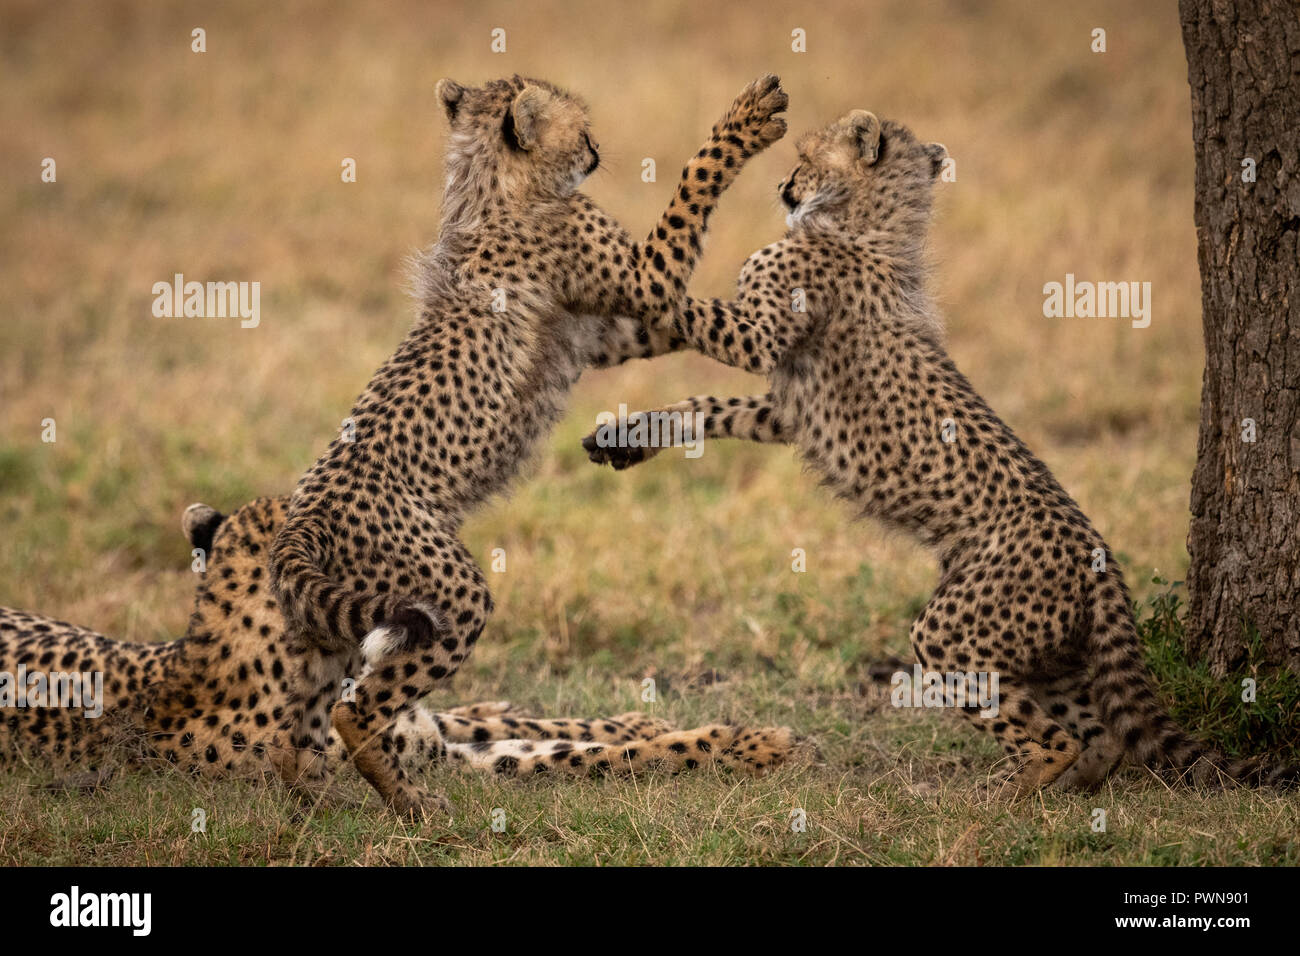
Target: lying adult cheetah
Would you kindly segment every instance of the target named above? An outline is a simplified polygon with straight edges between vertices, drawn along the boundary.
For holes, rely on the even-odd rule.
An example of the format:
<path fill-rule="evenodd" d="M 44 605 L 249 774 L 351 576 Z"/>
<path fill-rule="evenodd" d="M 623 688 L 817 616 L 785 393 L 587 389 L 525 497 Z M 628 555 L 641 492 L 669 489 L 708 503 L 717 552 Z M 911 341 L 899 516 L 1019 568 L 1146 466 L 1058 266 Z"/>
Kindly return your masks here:
<path fill-rule="evenodd" d="M 704 436 L 793 443 L 836 493 L 863 513 L 910 532 L 938 553 L 941 575 L 934 594 L 911 628 L 911 643 L 923 668 L 946 673 L 998 672 L 1001 711 L 987 720 L 970 704 L 962 712 L 997 736 L 1013 759 L 1012 793 L 1050 784 L 1096 787 L 1126 753 L 1140 763 L 1210 782 L 1221 775 L 1245 781 L 1295 782 L 1297 770 L 1283 767 L 1270 777 L 1259 760 L 1230 760 L 1190 737 L 1162 710 L 1145 670 L 1127 590 L 1113 554 L 1068 494 L 973 389 L 945 352 L 939 318 L 926 292 L 923 248 L 930 219 L 932 185 L 947 154 L 942 145 L 921 143 L 904 127 L 859 110 L 798 140 L 798 164 L 778 188 L 790 212 L 786 237 L 752 255 L 741 270 L 736 300 L 691 301 L 683 308 L 678 330 L 694 348 L 727 364 L 769 376 L 769 394 L 741 399 L 692 398 L 657 411 L 705 414 Z M 583 440 L 592 460 L 624 468 L 656 455 L 658 447 L 607 447 L 607 435 L 597 431 Z"/>
<path fill-rule="evenodd" d="M 266 583 L 266 556 L 288 508 L 288 498 L 263 498 L 238 509 L 228 518 L 203 505 L 192 506 L 184 516 L 187 538 L 206 555 L 187 635 L 165 644 L 115 641 L 85 628 L 0 607 L 0 765 L 27 764 L 53 769 L 60 780 L 96 784 L 121 766 L 160 764 L 207 776 L 259 776 L 269 773 L 272 735 L 300 685 L 318 681 L 325 651 L 288 628 Z M 394 745 L 409 772 L 445 761 L 514 776 L 553 770 L 566 774 L 685 769 L 713 764 L 760 773 L 782 761 L 792 746 L 787 729 L 713 725 L 680 732 L 663 720 L 636 713 L 589 720 L 532 718 L 515 712 L 502 702 L 435 712 L 419 706 L 404 713 L 393 728 Z M 93 703 L 84 697 L 80 706 L 18 706 L 17 682 L 35 690 L 37 673 L 48 689 L 51 673 L 102 674 L 102 716 L 85 716 Z M 325 751 L 330 767 L 347 763 L 341 742 L 331 733 Z M 360 677 L 364 667 L 358 650 L 347 663 L 347 673 Z"/>
<path fill-rule="evenodd" d="M 328 714 L 355 765 L 397 813 L 412 815 L 427 807 L 431 796 L 403 773 L 390 727 L 439 681 L 453 674 L 472 649 L 493 607 L 484 575 L 458 536 L 466 512 L 508 485 L 563 410 L 565 397 L 580 372 L 627 337 L 626 317 L 654 322 L 677 308 L 696 260 L 709 214 L 747 159 L 783 135 L 786 97 L 773 75 L 756 80 L 741 93 L 689 163 L 656 229 L 639 245 L 576 188 L 600 162 L 583 104 L 549 82 L 515 77 L 472 89 L 445 79 L 437 87 L 451 127 L 440 238 L 420 264 L 421 309 L 415 325 L 391 359 L 378 370 L 350 413 L 349 426 L 300 481 L 270 558 L 271 581 L 288 621 L 337 657 L 327 658 L 314 693 L 291 708 L 273 758 L 285 778 L 310 788 L 318 779 L 328 711 L 349 655 L 360 645 L 371 670 Z"/>

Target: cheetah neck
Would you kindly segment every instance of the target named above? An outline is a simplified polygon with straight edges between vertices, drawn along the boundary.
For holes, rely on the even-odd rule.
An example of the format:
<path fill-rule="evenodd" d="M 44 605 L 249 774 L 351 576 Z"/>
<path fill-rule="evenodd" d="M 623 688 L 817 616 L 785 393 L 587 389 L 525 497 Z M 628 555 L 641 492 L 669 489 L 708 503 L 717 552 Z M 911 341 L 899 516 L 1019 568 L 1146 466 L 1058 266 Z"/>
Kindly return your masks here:
<path fill-rule="evenodd" d="M 473 138 L 463 134 L 454 134 L 448 144 L 445 183 L 439 232 L 441 237 L 452 233 L 473 231 L 483 219 L 484 211 L 499 190 L 500 179 L 499 158 L 484 150 L 478 148 Z"/>
<path fill-rule="evenodd" d="M 483 169 L 469 167 L 469 163 L 455 164 L 449 160 L 448 184 L 439 236 L 435 242 L 411 262 L 410 277 L 415 297 L 424 309 L 436 308 L 436 303 L 455 296 L 460 286 L 462 266 L 476 255 L 489 228 L 510 225 L 509 232 L 522 231 L 525 227 L 521 219 L 545 222 L 564 217 L 565 200 L 555 197 L 512 198 L 512 191 L 482 188 Z M 494 187 L 498 186 L 498 178 L 493 174 L 487 181 Z"/>
<path fill-rule="evenodd" d="M 888 253 L 893 259 L 913 261 L 922 266 L 931 220 L 931 205 L 927 196 L 910 196 L 903 198 L 873 196 L 847 197 L 842 201 L 830 201 L 798 212 L 791 222 L 792 231 L 806 230 L 811 233 L 858 240 L 867 239 L 877 248 Z"/>
<path fill-rule="evenodd" d="M 562 201 L 564 197 L 537 180 L 534 174 L 509 164 L 501 155 L 485 149 L 470 135 L 454 135 L 448 147 L 445 183 L 439 232 L 441 236 L 474 234 L 483 226 L 507 216 L 518 217 L 521 211 L 544 209 L 552 202 Z"/>

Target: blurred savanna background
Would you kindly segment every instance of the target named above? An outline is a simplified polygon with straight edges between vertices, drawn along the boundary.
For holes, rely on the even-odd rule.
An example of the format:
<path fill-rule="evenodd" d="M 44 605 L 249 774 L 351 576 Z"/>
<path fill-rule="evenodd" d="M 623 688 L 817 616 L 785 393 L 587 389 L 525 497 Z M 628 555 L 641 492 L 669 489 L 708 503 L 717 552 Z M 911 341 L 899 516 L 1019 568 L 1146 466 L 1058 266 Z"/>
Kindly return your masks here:
<path fill-rule="evenodd" d="M 775 185 L 793 163 L 793 135 L 859 106 L 905 123 L 955 157 L 956 181 L 941 184 L 933 233 L 934 283 L 955 361 L 1082 505 L 1122 559 L 1137 598 L 1172 620 L 1168 584 L 1183 574 L 1202 359 L 1187 81 L 1175 2 L 987 2 L 609 3 L 420 2 L 181 5 L 0 1 L 0 178 L 0 603 L 42 612 L 130 640 L 165 640 L 184 632 L 194 581 L 178 517 L 196 499 L 229 509 L 256 495 L 286 493 L 331 439 L 355 397 L 413 320 L 402 264 L 437 234 L 445 121 L 432 93 L 440 76 L 471 83 L 516 72 L 554 80 L 589 101 L 603 166 L 584 188 L 636 234 L 655 222 L 682 165 L 738 90 L 757 74 L 776 71 L 790 95 L 790 136 L 753 161 L 723 200 L 692 290 L 725 296 L 744 257 L 784 231 Z M 481 559 L 504 547 L 508 570 L 491 576 L 498 609 L 471 662 L 436 702 L 503 697 L 552 715 L 649 708 L 684 723 L 715 719 L 787 724 L 809 738 L 803 763 L 762 782 L 697 776 L 553 785 L 438 779 L 459 810 L 448 825 L 406 830 L 374 804 L 295 823 L 282 796 L 243 784 L 141 778 L 92 797 L 44 794 L 1 782 L 0 858 L 8 862 L 1099 862 L 1300 862 L 1296 803 L 1263 794 L 1182 795 L 1133 773 L 1091 798 L 1055 794 L 1014 809 L 978 796 L 998 752 L 953 719 L 883 706 L 873 672 L 908 662 L 906 628 L 936 579 L 933 559 L 909 540 L 851 520 L 786 449 L 714 442 L 694 461 L 673 452 L 623 475 L 589 465 L 578 443 L 599 412 L 704 394 L 750 394 L 763 383 L 687 354 L 586 375 L 532 475 L 468 523 L 466 537 Z M 243 330 L 236 318 L 154 318 L 152 286 L 178 273 L 187 279 L 261 282 L 261 325 Z M 1152 321 L 1043 318 L 1044 282 L 1087 279 L 1152 283 Z M 209 835 L 191 839 L 188 807 L 218 805 Z M 515 821 L 504 838 L 486 827 L 496 805 Z M 1091 832 L 1094 806 L 1112 807 L 1108 833 Z M 807 832 L 790 832 L 791 808 L 807 810 Z M 658 701 L 641 701 L 643 678 L 657 679 Z M 645 157 L 656 160 L 658 182 L 641 181 Z M 491 52 L 493 29 L 505 29 L 506 53 Z M 56 160 L 57 182 L 41 181 L 44 158 Z M 356 183 L 341 181 L 344 159 L 356 160 Z M 807 572 L 792 572 L 793 549 L 805 550 Z M 1094 28 L 1106 30 L 1106 52 L 1092 52 Z M 56 420 L 57 441 L 41 441 L 45 418 Z M 207 52 L 192 52 L 192 30 L 202 27 Z M 806 31 L 806 53 L 792 52 L 793 30 Z"/>

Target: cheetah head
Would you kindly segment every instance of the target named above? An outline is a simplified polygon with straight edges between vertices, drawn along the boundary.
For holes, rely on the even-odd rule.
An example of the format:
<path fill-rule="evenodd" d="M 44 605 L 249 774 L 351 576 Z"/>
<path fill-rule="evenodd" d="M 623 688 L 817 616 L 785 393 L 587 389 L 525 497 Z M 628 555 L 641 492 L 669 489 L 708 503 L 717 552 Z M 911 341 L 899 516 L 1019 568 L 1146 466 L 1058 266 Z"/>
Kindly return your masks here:
<path fill-rule="evenodd" d="M 914 213 L 928 220 L 932 185 L 942 169 L 947 152 L 941 143 L 921 143 L 908 128 L 888 120 L 882 122 L 872 112 L 855 109 L 830 125 L 804 134 L 797 142 L 798 163 L 778 188 L 782 200 L 789 211 L 787 222 L 791 227 L 819 220 L 864 231 L 896 225 L 900 213 Z"/>
<path fill-rule="evenodd" d="M 468 88 L 448 78 L 438 82 L 437 93 L 450 122 L 449 172 L 458 164 L 490 174 L 483 181 L 518 198 L 543 198 L 569 195 L 599 166 L 599 152 L 591 132 L 588 110 L 580 100 L 549 82 L 516 76 L 489 82 L 480 88 Z"/>

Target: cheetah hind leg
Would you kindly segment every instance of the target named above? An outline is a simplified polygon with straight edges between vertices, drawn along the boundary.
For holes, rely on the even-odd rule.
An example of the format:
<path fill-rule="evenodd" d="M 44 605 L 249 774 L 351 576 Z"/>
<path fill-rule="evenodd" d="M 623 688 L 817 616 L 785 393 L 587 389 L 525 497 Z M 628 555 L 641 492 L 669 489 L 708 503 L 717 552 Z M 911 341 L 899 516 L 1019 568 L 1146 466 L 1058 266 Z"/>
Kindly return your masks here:
<path fill-rule="evenodd" d="M 563 774 L 596 776 L 654 771 L 674 773 L 701 767 L 716 766 L 761 775 L 787 761 L 794 748 L 794 734 L 787 728 L 752 728 L 722 725 L 711 725 L 694 729 L 664 733 L 647 738 L 614 743 L 557 740 L 509 740 L 449 746 L 449 757 L 471 768 L 492 771 L 505 776 L 533 776 L 552 771 Z"/>
<path fill-rule="evenodd" d="M 1011 770 L 998 781 L 1000 795 L 1015 801 L 1053 783 L 1077 759 L 1082 749 L 1078 740 L 1049 714 L 1028 685 L 1002 676 L 999 689 L 999 713 L 992 717 L 981 717 L 976 710 L 962 709 L 963 713 L 992 732 L 1000 741 L 1004 750 L 1014 760 Z"/>
<path fill-rule="evenodd" d="M 1042 688 L 1037 695 L 1052 716 L 1061 722 L 1082 747 L 1079 757 L 1051 783 L 1052 788 L 1088 792 L 1097 790 L 1122 759 L 1124 752 L 1123 743 L 1110 733 L 1100 718 L 1090 690 L 1086 673 L 1082 669 Z"/>
<path fill-rule="evenodd" d="M 330 760 L 330 708 L 338 696 L 347 665 L 345 660 L 330 655 L 306 663 L 302 684 L 312 689 L 310 694 L 294 693 L 273 735 L 268 748 L 268 758 L 274 772 L 304 804 L 309 805 L 320 801 L 330 790 L 334 769 L 345 755 L 337 749 Z"/>

